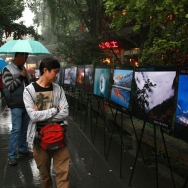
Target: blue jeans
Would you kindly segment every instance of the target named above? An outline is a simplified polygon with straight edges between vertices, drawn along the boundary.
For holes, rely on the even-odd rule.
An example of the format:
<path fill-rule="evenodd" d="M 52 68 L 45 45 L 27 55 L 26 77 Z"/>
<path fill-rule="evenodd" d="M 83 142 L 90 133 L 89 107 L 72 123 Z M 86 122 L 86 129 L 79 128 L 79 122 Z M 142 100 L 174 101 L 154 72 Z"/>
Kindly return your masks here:
<path fill-rule="evenodd" d="M 19 152 L 23 152 L 24 153 L 28 151 L 28 144 L 26 141 L 27 131 L 30 118 L 29 117 L 25 108 L 12 108 L 11 111 L 12 125 L 12 129 L 10 133 L 9 146 L 8 157 L 12 158 L 16 158 L 17 156 L 17 155 L 16 151 L 18 147 L 18 150 Z"/>

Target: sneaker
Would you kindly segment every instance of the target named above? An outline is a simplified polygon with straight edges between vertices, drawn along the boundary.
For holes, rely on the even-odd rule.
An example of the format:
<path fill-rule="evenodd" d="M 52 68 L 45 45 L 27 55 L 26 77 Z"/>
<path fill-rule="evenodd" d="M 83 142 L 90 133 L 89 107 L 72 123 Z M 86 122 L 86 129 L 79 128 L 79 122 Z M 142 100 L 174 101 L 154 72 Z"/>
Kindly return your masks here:
<path fill-rule="evenodd" d="M 29 151 L 28 151 L 24 153 L 23 152 L 19 152 L 19 156 L 22 157 L 22 156 L 33 157 L 33 152 Z"/>
<path fill-rule="evenodd" d="M 14 166 L 18 165 L 17 164 L 17 162 L 15 158 L 8 158 L 8 161 L 9 165 Z"/>

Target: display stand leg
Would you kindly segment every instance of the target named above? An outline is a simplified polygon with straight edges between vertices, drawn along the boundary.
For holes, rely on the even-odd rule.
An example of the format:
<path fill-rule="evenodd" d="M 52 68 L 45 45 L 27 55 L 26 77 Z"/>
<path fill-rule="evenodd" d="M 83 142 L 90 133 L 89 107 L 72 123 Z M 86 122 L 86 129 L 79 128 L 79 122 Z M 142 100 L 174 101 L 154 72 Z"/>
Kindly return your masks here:
<path fill-rule="evenodd" d="M 187 177 L 182 188 L 186 188 L 186 186 L 188 182 L 188 175 Z"/>
<path fill-rule="evenodd" d="M 89 103 L 91 107 L 90 94 L 87 94 L 86 108 L 86 115 L 84 123 L 84 132 L 86 128 L 86 121 L 89 114 Z"/>
<path fill-rule="evenodd" d="M 117 127 L 117 120 L 116 122 L 117 116 L 117 114 L 118 110 L 116 106 L 116 111 L 114 115 L 114 111 L 113 113 L 112 108 L 110 104 L 109 102 L 109 104 L 110 108 L 112 113 L 112 115 L 114 119 L 114 123 L 112 131 L 110 138 L 110 140 L 106 156 L 106 161 L 108 158 L 110 148 L 113 135 L 115 128 L 116 125 Z M 122 172 L 122 146 L 124 146 L 123 139 L 122 140 L 124 130 L 123 129 L 123 111 L 121 111 L 121 126 L 122 130 L 120 134 L 121 143 L 120 144 L 120 179 L 122 176 L 121 177 Z M 137 142 L 138 144 L 139 142 L 139 140 L 137 135 L 136 132 L 132 118 L 130 111 L 129 110 L 129 115 L 133 128 Z M 143 161 L 144 165 L 145 163 L 145 162 L 141 148 L 140 149 L 141 154 Z"/>
<path fill-rule="evenodd" d="M 103 134 L 104 138 L 103 140 L 104 142 L 104 155 L 106 158 L 106 121 L 104 109 L 104 99 L 102 102 L 102 110 L 101 108 L 103 116 L 104 124 L 103 129 L 104 127 L 104 136 Z"/>
<path fill-rule="evenodd" d="M 94 144 L 96 132 L 97 127 L 98 123 L 99 114 L 100 106 L 100 101 L 101 100 L 97 99 L 97 113 L 95 119 L 96 119 L 95 122 L 95 126 L 96 124 L 94 131 L 94 135 L 91 134 L 91 136 L 93 143 Z M 91 126 L 91 130 L 92 132 L 92 128 Z"/>
<path fill-rule="evenodd" d="M 76 96 L 75 98 L 76 102 L 75 113 L 75 117 L 74 121 L 76 122 L 79 109 L 81 100 L 81 92 L 82 91 L 78 90 L 78 96 L 76 101 Z M 81 126 L 80 124 L 80 128 L 81 130 Z"/>
<path fill-rule="evenodd" d="M 138 146 L 135 159 L 132 171 L 129 183 L 129 187 L 131 184 L 132 179 L 136 164 L 139 152 L 142 140 L 143 134 L 145 129 L 146 121 L 144 121 L 141 135 Z"/>
<path fill-rule="evenodd" d="M 75 118 L 76 108 L 77 103 L 76 94 L 76 89 L 72 87 L 72 91 L 73 101 L 72 99 L 73 107 L 73 122 Z"/>
<path fill-rule="evenodd" d="M 110 139 L 109 145 L 106 156 L 106 162 L 108 157 L 108 156 L 110 148 L 113 135 L 116 124 L 117 111 L 118 111 L 116 107 L 116 109 L 115 116 L 114 114 L 111 107 L 110 102 L 109 105 L 112 113 L 113 119 L 114 117 L 114 122 L 111 134 Z"/>
<path fill-rule="evenodd" d="M 169 167 L 171 173 L 171 177 L 173 181 L 174 188 L 176 187 L 175 184 L 175 183 L 173 175 L 171 166 L 169 157 L 167 149 L 166 144 L 164 137 L 163 130 L 161 126 L 160 129 L 163 141 L 166 154 Z M 187 180 L 188 182 L 188 179 Z"/>
<path fill-rule="evenodd" d="M 121 136 L 120 151 L 120 178 L 122 178 L 122 156 L 123 152 L 122 154 L 123 139 L 123 132 L 125 131 L 122 131 Z M 129 113 L 132 124 L 135 135 L 138 145 L 139 145 L 139 140 L 137 135 L 136 132 L 135 128 L 133 123 L 131 113 L 130 115 Z M 140 146 L 140 149 L 139 147 L 141 155 L 142 157 L 144 165 L 145 163 L 144 157 Z"/>
<path fill-rule="evenodd" d="M 131 122 L 134 132 L 137 142 L 138 144 L 139 142 L 139 140 L 135 129 L 132 117 L 131 113 L 129 110 L 129 115 Z M 141 149 L 140 147 L 140 151 L 143 161 L 144 165 L 145 163 L 145 162 L 143 154 Z"/>
<path fill-rule="evenodd" d="M 158 162 L 157 147 L 157 143 L 156 139 L 157 139 L 156 131 L 156 127 L 157 126 L 153 125 L 154 131 L 154 140 L 155 154 L 155 158 L 156 174 L 156 187 L 158 188 L 159 184 L 158 186 L 159 183 L 158 182 Z M 166 143 L 164 137 L 163 130 L 160 126 L 160 129 L 162 137 L 165 150 L 168 162 L 169 167 L 170 169 L 171 175 L 173 182 L 173 184 L 174 188 L 176 188 L 174 180 L 172 171 L 169 158 L 167 150 Z M 132 179 L 136 164 L 138 156 L 138 151 L 139 151 L 142 139 L 145 127 L 146 121 L 144 121 L 143 129 L 142 132 L 139 144 L 136 155 L 135 160 L 133 167 L 132 173 L 131 176 L 129 183 L 129 187 L 131 184 Z M 187 180 L 188 182 L 188 179 Z"/>
<path fill-rule="evenodd" d="M 154 139 L 155 153 L 155 159 L 156 173 L 156 187 L 158 188 L 158 158 L 157 151 L 157 147 L 156 136 L 157 138 L 156 133 L 156 127 L 157 126 L 153 125 L 154 131 Z"/>
<path fill-rule="evenodd" d="M 94 144 L 95 138 L 97 127 L 98 120 L 100 112 L 99 114 L 99 110 L 100 111 L 103 118 L 104 124 L 104 128 L 103 126 L 104 130 L 104 156 L 106 156 L 106 125 L 107 127 L 106 122 L 105 114 L 104 110 L 105 112 L 104 107 L 104 98 L 102 101 L 102 109 L 101 106 L 101 102 L 100 104 L 101 100 L 99 99 L 97 99 L 98 107 L 98 115 L 96 124 L 94 134 L 93 140 L 93 144 Z"/>

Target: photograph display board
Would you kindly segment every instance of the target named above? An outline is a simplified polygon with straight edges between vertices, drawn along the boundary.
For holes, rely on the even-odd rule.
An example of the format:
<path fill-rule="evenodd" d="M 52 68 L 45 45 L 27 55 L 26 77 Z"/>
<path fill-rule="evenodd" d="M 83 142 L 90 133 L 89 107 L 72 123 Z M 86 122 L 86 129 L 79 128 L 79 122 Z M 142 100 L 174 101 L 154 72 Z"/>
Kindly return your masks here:
<path fill-rule="evenodd" d="M 115 103 L 121 107 L 128 109 L 129 108 L 130 96 L 132 83 L 133 75 L 133 67 L 129 67 L 125 68 L 114 68 L 113 77 L 113 82 L 111 91 L 110 100 Z"/>
<path fill-rule="evenodd" d="M 84 65 L 79 65 L 77 68 L 77 76 L 76 83 L 76 87 L 80 89 L 83 89 L 84 83 Z"/>
<path fill-rule="evenodd" d="M 91 63 L 91 65 L 85 65 L 84 81 L 84 90 L 87 92 L 92 92 L 93 88 L 94 76 L 94 67 Z"/>
<path fill-rule="evenodd" d="M 173 118 L 174 111 L 175 89 L 176 67 L 136 67 L 135 70 L 135 77 L 133 81 L 133 88 L 132 86 L 133 91 L 132 114 L 139 119 L 143 120 L 156 125 L 166 128 L 170 128 Z"/>
<path fill-rule="evenodd" d="M 93 94 L 99 97 L 108 99 L 109 88 L 110 76 L 110 67 L 95 67 L 94 81 Z"/>
<path fill-rule="evenodd" d="M 175 124 L 175 132 L 174 130 L 175 137 L 179 138 L 188 142 L 188 99 L 187 95 L 188 91 L 188 67 L 182 67 L 179 72 L 178 89 L 177 102 L 176 107 Z"/>
<path fill-rule="evenodd" d="M 67 85 L 75 86 L 76 82 L 77 67 L 78 66 L 73 66 L 71 67 L 66 67 L 64 73 L 64 84 Z"/>

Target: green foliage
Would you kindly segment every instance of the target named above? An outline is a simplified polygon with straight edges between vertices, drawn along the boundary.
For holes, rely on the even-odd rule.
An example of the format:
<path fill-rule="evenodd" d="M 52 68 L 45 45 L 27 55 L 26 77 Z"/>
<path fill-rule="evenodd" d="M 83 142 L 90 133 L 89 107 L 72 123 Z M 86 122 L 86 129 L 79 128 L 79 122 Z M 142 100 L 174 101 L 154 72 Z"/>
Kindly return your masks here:
<path fill-rule="evenodd" d="M 99 63 L 104 57 L 103 51 L 99 48 L 98 44 L 104 40 L 102 32 L 104 32 L 103 27 L 103 22 L 104 8 L 103 4 L 101 0 L 80 0 L 82 1 L 74 0 L 43 0 L 43 1 L 38 0 L 34 0 L 34 4 L 32 4 L 31 8 L 35 11 L 36 17 L 36 22 L 43 25 L 43 31 L 42 29 L 44 39 L 50 43 L 56 43 L 58 47 L 56 51 L 56 56 L 61 57 L 65 60 L 70 56 L 75 64 L 82 64 Z M 42 1 L 42 7 L 41 12 L 38 11 L 37 5 L 41 4 Z M 80 28 L 83 27 L 83 30 Z"/>
<path fill-rule="evenodd" d="M 24 9 L 24 3 L 23 1 L 13 0 L 0 0 L 0 5 L 1 3 L 0 10 L 0 18 L 1 16 L 0 25 L 0 41 L 2 44 L 3 37 L 8 37 L 9 36 L 13 34 L 14 39 L 22 38 L 23 36 L 28 34 L 32 36 L 36 39 L 37 39 L 41 38 L 35 30 L 34 27 L 26 27 L 22 22 L 20 23 L 15 23 L 16 20 L 22 17 L 22 13 Z M 5 36 L 4 35 L 5 33 Z"/>
<path fill-rule="evenodd" d="M 139 34 L 141 38 L 141 47 L 140 65 L 150 64 L 156 65 L 171 64 L 184 65 L 188 65 L 188 48 L 186 44 L 188 37 L 188 24 L 187 20 L 188 16 L 187 14 L 188 10 L 188 2 L 185 0 L 176 1 L 174 0 L 154 1 L 144 0 L 104 0 L 107 15 L 114 15 L 113 20 L 111 25 L 118 30 L 127 26 L 127 25 L 134 24 L 134 32 Z M 124 16 L 121 11 L 123 9 L 127 10 Z"/>
<path fill-rule="evenodd" d="M 82 65 L 85 64 L 96 64 L 94 65 L 100 64 L 100 60 L 105 58 L 103 53 L 98 46 L 98 43 L 99 41 L 90 37 L 86 38 L 83 40 L 78 40 L 78 38 L 74 37 L 66 37 L 61 44 L 59 44 L 58 50 L 58 54 L 64 54 L 65 57 L 70 57 L 72 58 L 74 63 Z"/>

